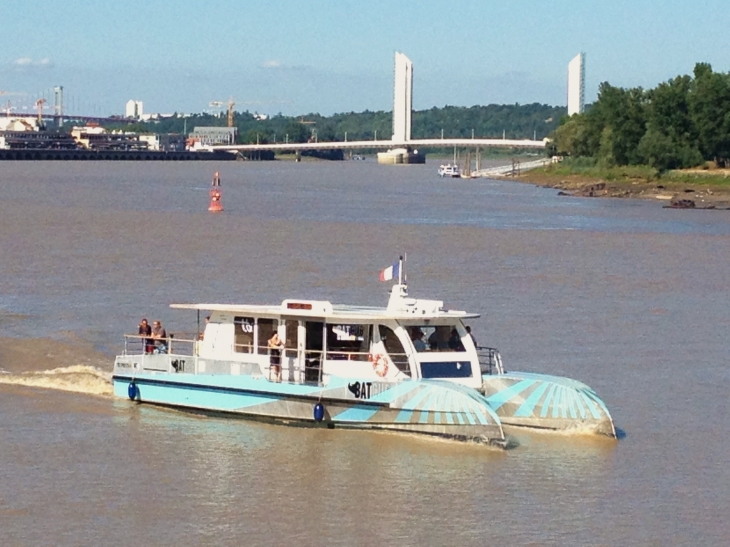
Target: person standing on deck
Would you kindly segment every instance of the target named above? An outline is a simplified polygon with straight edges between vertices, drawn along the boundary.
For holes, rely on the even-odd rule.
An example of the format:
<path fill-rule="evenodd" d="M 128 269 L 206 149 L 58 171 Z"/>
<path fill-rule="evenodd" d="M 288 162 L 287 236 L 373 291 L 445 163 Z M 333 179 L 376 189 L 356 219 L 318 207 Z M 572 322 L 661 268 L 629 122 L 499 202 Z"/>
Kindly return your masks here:
<path fill-rule="evenodd" d="M 138 327 L 138 334 L 143 337 L 142 339 L 142 343 L 145 353 L 152 353 L 154 349 L 153 341 L 145 336 L 152 336 L 152 330 L 146 318 L 143 318 L 140 323 Z"/>
<path fill-rule="evenodd" d="M 167 335 L 166 331 L 159 320 L 153 322 L 152 332 L 152 336 L 155 341 L 156 351 L 158 353 L 167 353 Z"/>
<path fill-rule="evenodd" d="M 268 345 L 270 353 L 270 373 L 269 375 L 270 379 L 273 372 L 276 383 L 277 382 L 281 382 L 281 351 L 284 347 L 284 344 L 281 340 L 277 332 L 275 332 L 268 341 Z"/>

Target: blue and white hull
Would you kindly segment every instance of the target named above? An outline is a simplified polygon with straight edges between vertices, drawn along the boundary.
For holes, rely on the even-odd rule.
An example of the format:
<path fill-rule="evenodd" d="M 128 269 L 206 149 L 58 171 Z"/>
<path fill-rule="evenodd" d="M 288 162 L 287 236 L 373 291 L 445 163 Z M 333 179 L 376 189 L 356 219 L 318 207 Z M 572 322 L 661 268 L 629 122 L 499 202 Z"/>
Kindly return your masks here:
<path fill-rule="evenodd" d="M 255 419 L 341 427 L 388 430 L 426 434 L 462 440 L 472 440 L 505 447 L 506 441 L 500 420 L 490 407 L 484 396 L 475 390 L 449 382 L 434 380 L 409 380 L 398 382 L 357 381 L 332 378 L 326 386 L 272 382 L 262 377 L 164 372 L 134 374 L 117 371 L 113 377 L 115 396 L 129 397 L 139 402 L 217 413 L 229 413 Z"/>
<path fill-rule="evenodd" d="M 613 420 L 605 404 L 589 386 L 572 379 L 555 376 L 531 373 L 511 372 L 506 374 L 484 375 L 481 390 L 490 405 L 504 425 L 553 430 L 594 432 L 612 437 L 617 437 Z"/>

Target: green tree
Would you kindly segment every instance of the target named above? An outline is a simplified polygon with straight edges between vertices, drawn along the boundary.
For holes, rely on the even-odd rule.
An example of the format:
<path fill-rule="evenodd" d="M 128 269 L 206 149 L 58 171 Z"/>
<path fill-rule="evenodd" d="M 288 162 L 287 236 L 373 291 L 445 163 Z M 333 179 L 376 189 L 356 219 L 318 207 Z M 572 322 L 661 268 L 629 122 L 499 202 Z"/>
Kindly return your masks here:
<path fill-rule="evenodd" d="M 550 135 L 555 147 L 555 153 L 561 155 L 566 155 L 575 157 L 580 156 L 582 151 L 579 147 L 582 143 L 582 139 L 586 124 L 586 115 L 575 115 L 565 119 L 557 129 Z"/>
<path fill-rule="evenodd" d="M 694 70 L 694 77 L 689 94 L 689 110 L 697 135 L 698 148 L 706 159 L 713 159 L 719 163 L 726 164 L 730 161 L 730 75 L 726 74 L 714 73 L 710 65 L 705 63 L 698 63 Z"/>
<path fill-rule="evenodd" d="M 588 137 L 591 148 L 597 144 L 599 148 L 592 153 L 605 163 L 613 165 L 626 165 L 640 163 L 640 158 L 637 151 L 638 144 L 646 131 L 646 115 L 645 110 L 646 96 L 642 88 L 628 89 L 617 88 L 605 82 L 600 85 L 598 100 L 588 114 Z"/>
<path fill-rule="evenodd" d="M 285 135 L 288 135 L 288 142 L 301 143 L 306 142 L 310 136 L 310 132 L 306 129 L 305 125 L 295 120 L 291 120 L 284 128 Z"/>

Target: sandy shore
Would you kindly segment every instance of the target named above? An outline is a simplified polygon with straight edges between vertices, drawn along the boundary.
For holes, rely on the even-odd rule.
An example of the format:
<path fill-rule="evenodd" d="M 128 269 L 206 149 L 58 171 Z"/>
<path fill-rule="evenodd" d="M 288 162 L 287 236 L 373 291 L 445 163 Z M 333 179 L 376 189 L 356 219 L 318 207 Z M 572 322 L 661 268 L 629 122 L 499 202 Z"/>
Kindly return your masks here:
<path fill-rule="evenodd" d="M 706 182 L 699 180 L 695 183 L 666 180 L 625 179 L 609 181 L 582 175 L 569 175 L 552 173 L 548 170 L 532 170 L 513 179 L 516 180 L 558 190 L 565 195 L 584 197 L 607 197 L 663 200 L 667 205 L 685 200 L 693 201 L 696 209 L 730 209 L 730 186 Z M 712 174 L 723 175 L 723 171 L 718 170 Z"/>

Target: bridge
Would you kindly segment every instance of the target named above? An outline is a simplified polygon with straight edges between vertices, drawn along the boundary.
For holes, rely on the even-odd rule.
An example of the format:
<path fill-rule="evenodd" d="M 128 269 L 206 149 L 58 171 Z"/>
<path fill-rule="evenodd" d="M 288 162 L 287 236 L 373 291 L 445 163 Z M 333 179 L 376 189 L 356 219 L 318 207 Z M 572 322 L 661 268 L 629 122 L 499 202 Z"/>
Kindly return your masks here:
<path fill-rule="evenodd" d="M 206 147 L 212 150 L 222 150 L 234 152 L 287 151 L 298 153 L 309 150 L 392 150 L 403 149 L 414 151 L 418 148 L 475 148 L 477 152 L 477 169 L 479 169 L 480 157 L 478 149 L 492 147 L 530 149 L 544 149 L 548 143 L 547 139 L 541 141 L 525 139 L 472 138 L 411 139 L 412 90 L 413 64 L 403 53 L 395 52 L 394 108 L 393 106 L 393 132 L 391 140 L 382 140 L 326 142 L 248 144 L 238 145 L 215 145 Z"/>
<path fill-rule="evenodd" d="M 88 116 L 78 115 L 58 114 L 42 113 L 42 120 L 52 120 L 56 121 L 61 120 L 68 122 L 79 121 L 87 123 L 89 122 L 106 123 L 126 123 L 130 121 L 125 118 L 110 116 Z M 14 111 L 0 111 L 0 117 L 25 118 L 37 118 L 37 114 L 32 112 L 22 113 Z"/>
<path fill-rule="evenodd" d="M 548 140 L 510 139 L 492 139 L 488 138 L 460 139 L 443 138 L 445 139 L 413 139 L 406 141 L 381 140 L 290 143 L 245 144 L 237 145 L 216 145 L 207 147 L 214 150 L 249 152 L 256 151 L 282 151 L 299 152 L 309 150 L 382 150 L 404 148 L 408 149 L 427 148 L 476 148 L 501 147 L 525 149 L 544 149 Z"/>

